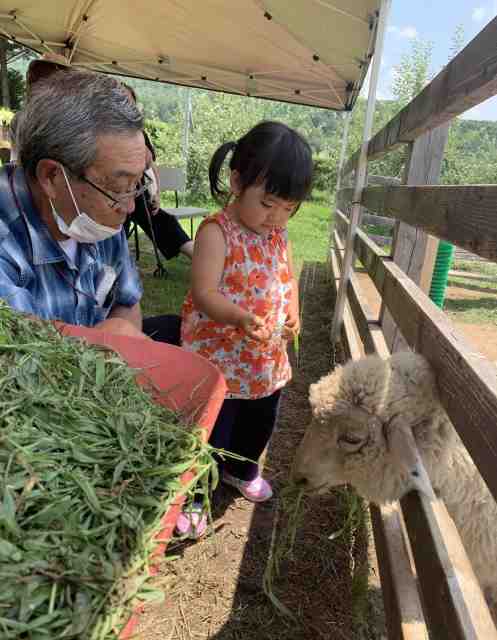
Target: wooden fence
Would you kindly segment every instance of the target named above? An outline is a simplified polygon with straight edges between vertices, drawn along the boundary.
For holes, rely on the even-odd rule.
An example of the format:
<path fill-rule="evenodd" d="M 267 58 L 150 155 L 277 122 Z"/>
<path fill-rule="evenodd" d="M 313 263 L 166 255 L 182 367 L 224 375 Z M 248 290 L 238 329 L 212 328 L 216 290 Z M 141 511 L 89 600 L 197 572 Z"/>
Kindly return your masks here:
<path fill-rule="evenodd" d="M 497 378 L 495 366 L 474 350 L 427 295 L 439 237 L 486 260 L 497 262 L 497 186 L 437 186 L 449 120 L 497 93 L 497 18 L 492 21 L 420 94 L 367 143 L 368 162 L 407 143 L 409 155 L 402 184 L 373 179 L 362 191 L 360 205 L 382 217 L 396 220 L 390 256 L 349 220 L 347 212 L 352 205 L 354 190 L 350 187 L 360 156 L 360 149 L 345 164 L 341 176 L 342 189 L 337 193 L 337 209 L 330 261 L 335 288 L 347 292 L 340 335 L 349 357 L 356 359 L 369 352 L 385 357 L 399 348 L 412 348 L 426 357 L 437 374 L 441 401 L 494 498 L 497 498 Z M 497 633 L 458 534 L 442 502 L 428 499 L 413 491 L 399 503 L 386 508 L 370 507 L 390 638 L 410 640 L 433 638 L 437 640 L 496 639 Z M 347 281 L 340 283 L 345 253 L 353 250 L 383 300 L 380 313 L 373 313 L 366 303 L 357 275 L 353 271 Z"/>

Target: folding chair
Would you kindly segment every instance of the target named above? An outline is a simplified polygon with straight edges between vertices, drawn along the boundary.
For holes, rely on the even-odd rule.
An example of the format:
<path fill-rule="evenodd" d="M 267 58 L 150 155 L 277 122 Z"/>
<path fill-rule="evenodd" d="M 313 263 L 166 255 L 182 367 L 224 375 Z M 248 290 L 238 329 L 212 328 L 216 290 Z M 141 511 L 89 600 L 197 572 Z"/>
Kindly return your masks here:
<path fill-rule="evenodd" d="M 158 168 L 159 173 L 160 187 L 160 191 L 174 191 L 175 195 L 175 208 L 163 208 L 168 213 L 175 216 L 178 220 L 186 218 L 190 218 L 191 226 L 191 238 L 193 241 L 193 218 L 198 217 L 206 217 L 210 211 L 206 209 L 195 207 L 179 206 L 179 201 L 178 192 L 184 191 L 186 183 L 186 176 L 183 169 L 160 166 Z"/>

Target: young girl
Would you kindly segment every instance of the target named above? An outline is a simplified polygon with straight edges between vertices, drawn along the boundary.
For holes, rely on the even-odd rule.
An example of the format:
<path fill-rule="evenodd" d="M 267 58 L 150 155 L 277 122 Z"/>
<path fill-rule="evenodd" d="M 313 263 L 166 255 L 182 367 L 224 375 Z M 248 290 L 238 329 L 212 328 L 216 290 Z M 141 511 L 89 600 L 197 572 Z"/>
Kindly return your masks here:
<path fill-rule="evenodd" d="M 281 390 L 291 378 L 291 370 L 287 355 L 287 344 L 299 331 L 298 286 L 293 273 L 292 256 L 286 225 L 311 190 L 312 160 L 310 146 L 297 132 L 278 122 L 261 122 L 237 142 L 224 143 L 214 154 L 209 169 L 211 193 L 218 200 L 227 203 L 222 210 L 203 221 L 196 236 L 192 268 L 192 287 L 184 303 L 182 316 L 182 346 L 207 358 L 221 370 L 227 382 L 228 392 L 210 438 L 211 444 L 255 461 L 259 459 L 273 432 Z M 228 459 L 221 462 L 221 481 L 238 489 L 246 499 L 258 503 L 272 497 L 271 485 L 260 475 L 257 462 Z M 206 526 L 200 517 L 183 514 L 178 522 L 179 532 L 200 534 Z M 224 161 L 230 151 L 230 193 L 223 191 L 220 176 Z"/>

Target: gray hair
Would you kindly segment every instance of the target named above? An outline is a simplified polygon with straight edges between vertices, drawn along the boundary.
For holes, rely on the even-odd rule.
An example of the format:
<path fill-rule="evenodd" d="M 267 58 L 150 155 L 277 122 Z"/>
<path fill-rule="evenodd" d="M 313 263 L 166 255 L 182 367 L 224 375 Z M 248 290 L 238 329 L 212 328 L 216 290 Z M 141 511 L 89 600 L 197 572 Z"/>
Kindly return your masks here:
<path fill-rule="evenodd" d="M 107 134 L 130 135 L 143 129 L 143 117 L 120 82 L 113 77 L 71 70 L 55 72 L 50 78 L 36 84 L 28 102 L 19 116 L 15 134 L 20 163 L 31 177 L 35 177 L 38 163 L 42 158 L 57 160 L 77 176 L 82 176 L 87 168 L 95 162 L 97 151 L 97 136 Z"/>

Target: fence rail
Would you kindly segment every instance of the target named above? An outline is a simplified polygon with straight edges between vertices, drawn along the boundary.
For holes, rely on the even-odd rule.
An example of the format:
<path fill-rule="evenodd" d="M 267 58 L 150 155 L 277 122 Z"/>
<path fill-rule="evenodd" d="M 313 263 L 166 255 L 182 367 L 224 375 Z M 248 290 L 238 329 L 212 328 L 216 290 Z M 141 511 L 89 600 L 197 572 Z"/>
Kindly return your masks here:
<path fill-rule="evenodd" d="M 497 54 L 495 48 L 497 37 L 497 18 L 494 18 L 422 91 L 380 131 L 369 141 L 367 154 L 369 159 L 377 158 L 405 143 L 411 142 L 424 133 L 452 119 L 484 101 L 497 93 Z M 359 157 L 359 150 L 345 163 L 343 171 L 344 176 L 355 170 Z"/>
<path fill-rule="evenodd" d="M 371 507 L 371 513 L 387 612 L 387 621 L 390 637 L 410 640 L 429 637 L 419 601 L 412 587 L 415 576 L 411 567 L 401 519 L 403 517 L 416 563 L 416 570 L 424 595 L 424 610 L 428 619 L 430 631 L 437 640 L 493 638 L 494 626 L 459 536 L 443 502 L 439 500 L 433 502 L 414 491 L 401 500 L 401 514 L 397 505 L 392 505 L 393 513 L 386 508 Z M 374 353 L 387 358 L 389 351 L 377 320 L 364 303 L 357 280 L 353 275 L 348 284 L 349 303 L 353 313 L 344 318 L 343 338 L 352 359 L 358 359 L 360 351 L 355 330 L 357 328 L 367 353 Z M 335 229 L 331 263 L 334 278 L 340 276 L 344 243 Z"/>
<path fill-rule="evenodd" d="M 441 402 L 495 500 L 497 491 L 497 368 L 475 351 L 455 329 L 445 314 L 422 291 L 428 291 L 439 238 L 457 245 L 456 259 L 497 260 L 497 186 L 437 186 L 450 120 L 497 93 L 497 21 L 496 17 L 391 121 L 362 147 L 370 161 L 407 143 L 406 161 L 403 180 L 370 176 L 364 189 L 364 155 L 358 149 L 343 166 L 340 183 L 347 185 L 354 173 L 354 188 L 343 188 L 337 193 L 334 244 L 330 259 L 334 285 L 339 291 L 333 324 L 334 332 L 339 327 L 346 350 L 353 360 L 371 352 L 387 358 L 391 351 L 409 347 L 425 356 L 437 375 Z M 411 640 L 429 637 L 447 640 L 496 639 L 496 631 L 459 537 L 442 503 L 411 492 L 392 515 L 372 507 L 371 511 L 390 637 Z M 349 271 L 353 252 L 361 262 L 382 298 L 380 314 L 372 313 L 365 302 L 358 277 Z M 363 207 L 362 223 L 394 227 L 389 256 L 357 226 L 359 207 Z M 415 574 L 405 553 L 407 543 L 402 530 L 405 525 L 415 563 Z M 423 612 L 412 585 L 417 579 L 422 593 Z M 387 243 L 385 236 L 372 236 L 379 243 Z M 354 212 L 352 225 L 345 214 L 350 210 Z M 346 309 L 340 326 L 340 308 Z"/>

